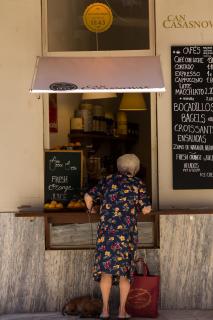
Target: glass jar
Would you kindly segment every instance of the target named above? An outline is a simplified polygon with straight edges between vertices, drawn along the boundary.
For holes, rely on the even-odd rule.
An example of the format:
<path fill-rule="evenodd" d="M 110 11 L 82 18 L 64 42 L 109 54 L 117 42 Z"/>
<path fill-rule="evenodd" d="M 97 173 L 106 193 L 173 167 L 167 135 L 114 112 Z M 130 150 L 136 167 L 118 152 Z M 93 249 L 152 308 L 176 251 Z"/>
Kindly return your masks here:
<path fill-rule="evenodd" d="M 81 116 L 83 120 L 83 124 L 84 132 L 91 132 L 93 129 L 93 121 L 92 112 L 93 106 L 92 104 L 88 104 L 84 103 L 86 104 L 81 104 L 79 108 L 81 115 Z"/>

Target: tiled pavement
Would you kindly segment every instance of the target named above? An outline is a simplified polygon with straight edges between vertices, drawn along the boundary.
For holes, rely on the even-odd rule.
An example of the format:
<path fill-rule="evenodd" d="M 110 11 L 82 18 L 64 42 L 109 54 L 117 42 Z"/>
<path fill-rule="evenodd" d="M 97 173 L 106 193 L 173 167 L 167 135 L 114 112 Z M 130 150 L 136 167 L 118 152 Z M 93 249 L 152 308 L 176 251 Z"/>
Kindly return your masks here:
<path fill-rule="evenodd" d="M 158 320 L 213 320 L 213 310 L 160 310 Z M 36 313 L 32 314 L 22 314 L 4 315 L 0 315 L 0 320 L 33 320 L 66 320 L 75 320 L 80 318 L 78 317 L 64 316 L 59 313 Z M 148 320 L 148 318 L 132 318 L 135 320 L 139 319 Z"/>

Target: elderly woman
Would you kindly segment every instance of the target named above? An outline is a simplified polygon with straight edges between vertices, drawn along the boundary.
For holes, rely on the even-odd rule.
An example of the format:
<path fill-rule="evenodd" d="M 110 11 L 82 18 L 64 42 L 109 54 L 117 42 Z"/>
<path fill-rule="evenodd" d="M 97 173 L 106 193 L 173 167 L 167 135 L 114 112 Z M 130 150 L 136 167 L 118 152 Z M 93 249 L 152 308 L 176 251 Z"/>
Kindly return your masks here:
<path fill-rule="evenodd" d="M 130 282 L 134 269 L 134 260 L 137 247 L 138 238 L 137 225 L 137 217 L 138 213 L 148 214 L 151 210 L 150 201 L 147 195 L 145 186 L 141 179 L 134 177 L 139 170 L 140 161 L 136 155 L 132 154 L 125 154 L 117 159 L 117 165 L 118 173 L 108 176 L 100 181 L 95 187 L 85 194 L 85 200 L 88 210 L 92 210 L 93 201 L 100 200 L 100 220 L 97 232 L 97 244 L 93 277 L 96 281 L 100 281 L 100 286 L 102 294 L 103 306 L 101 317 L 103 319 L 109 318 L 109 309 L 108 305 L 111 286 L 119 282 L 120 294 L 120 304 L 118 317 L 123 319 L 131 317 L 126 312 L 125 307 L 126 301 L 130 287 Z"/>

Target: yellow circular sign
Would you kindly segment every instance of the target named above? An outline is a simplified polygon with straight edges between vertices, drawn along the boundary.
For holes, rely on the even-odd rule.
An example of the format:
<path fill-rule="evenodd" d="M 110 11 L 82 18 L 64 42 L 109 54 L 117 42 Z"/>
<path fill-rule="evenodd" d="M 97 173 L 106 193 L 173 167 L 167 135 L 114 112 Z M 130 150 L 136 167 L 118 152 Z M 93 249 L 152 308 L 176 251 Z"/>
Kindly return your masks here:
<path fill-rule="evenodd" d="M 112 25 L 113 17 L 111 9 L 106 5 L 102 3 L 93 3 L 86 8 L 83 15 L 83 20 L 86 27 L 86 28 L 92 32 L 100 33 L 105 31 L 109 29 Z"/>

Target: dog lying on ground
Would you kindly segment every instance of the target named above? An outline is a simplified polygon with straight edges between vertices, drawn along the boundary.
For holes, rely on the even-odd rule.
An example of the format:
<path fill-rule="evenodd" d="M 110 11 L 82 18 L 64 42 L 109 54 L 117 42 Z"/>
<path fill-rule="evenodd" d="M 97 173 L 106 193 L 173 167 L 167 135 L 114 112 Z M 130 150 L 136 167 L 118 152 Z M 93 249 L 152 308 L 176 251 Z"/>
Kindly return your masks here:
<path fill-rule="evenodd" d="M 62 314 L 65 315 L 77 315 L 83 318 L 97 317 L 101 314 L 102 308 L 102 304 L 101 300 L 89 297 L 90 296 L 82 296 L 84 297 L 79 297 L 71 299 L 70 301 L 65 304 L 62 310 Z"/>

